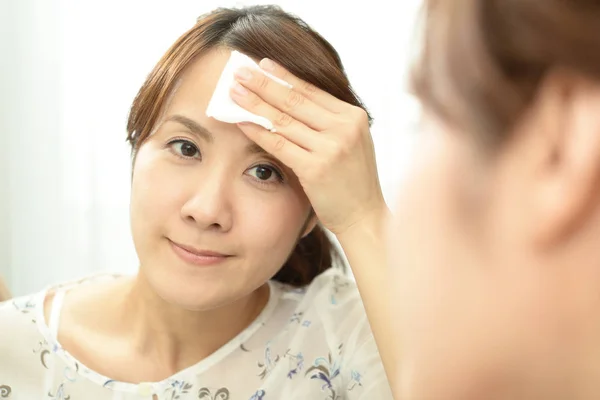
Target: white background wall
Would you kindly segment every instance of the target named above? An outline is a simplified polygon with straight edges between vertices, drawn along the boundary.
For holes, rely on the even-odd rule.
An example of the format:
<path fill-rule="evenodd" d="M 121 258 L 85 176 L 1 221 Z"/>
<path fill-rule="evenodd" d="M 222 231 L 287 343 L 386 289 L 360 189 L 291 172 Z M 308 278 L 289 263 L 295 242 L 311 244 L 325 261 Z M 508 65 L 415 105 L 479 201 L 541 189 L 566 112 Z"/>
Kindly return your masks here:
<path fill-rule="evenodd" d="M 13 92 L 9 88 L 8 79 L 3 78 L 4 72 L 9 72 L 9 61 L 13 54 L 12 49 L 9 48 L 8 40 L 3 39 L 12 31 L 7 11 L 7 7 L 4 4 L 0 9 L 0 53 L 4 55 L 0 60 L 0 149 L 6 149 L 8 144 L 7 135 L 3 133 L 8 131 L 8 121 L 5 114 L 8 112 L 9 100 L 7 94 Z M 10 271 L 8 263 L 10 259 L 9 249 L 10 229 L 8 218 L 8 158 L 4 150 L 0 150 L 0 274 L 7 279 L 11 279 L 9 275 Z"/>
<path fill-rule="evenodd" d="M 331 42 L 339 51 L 352 83 L 375 117 L 373 133 L 384 192 L 389 202 L 393 202 L 395 185 L 408 161 L 417 110 L 411 99 L 404 94 L 405 72 L 414 37 L 414 21 L 419 0 L 396 2 L 373 0 L 361 2 L 310 0 L 248 1 L 182 0 L 159 1 L 139 0 L 0 0 L 0 271 L 16 296 L 37 290 L 48 284 L 100 271 L 134 272 L 137 266 L 129 231 L 128 209 L 130 169 L 129 150 L 124 140 L 127 114 L 130 103 L 148 73 L 171 43 L 195 22 L 196 17 L 216 7 L 263 3 L 275 3 L 303 18 Z"/>

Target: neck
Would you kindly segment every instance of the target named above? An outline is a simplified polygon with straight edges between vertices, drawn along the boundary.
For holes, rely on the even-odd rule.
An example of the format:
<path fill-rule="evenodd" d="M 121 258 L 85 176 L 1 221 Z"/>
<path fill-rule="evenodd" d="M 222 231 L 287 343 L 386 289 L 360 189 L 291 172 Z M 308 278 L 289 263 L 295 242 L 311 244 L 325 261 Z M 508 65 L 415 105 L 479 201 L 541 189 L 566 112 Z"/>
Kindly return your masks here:
<path fill-rule="evenodd" d="M 123 288 L 123 303 L 120 307 L 120 318 L 124 329 L 123 334 L 128 335 L 138 355 L 149 358 L 163 369 L 163 374 L 169 376 L 195 364 L 212 354 L 245 329 L 263 310 L 269 298 L 269 286 L 265 284 L 250 295 L 227 305 L 214 309 L 198 311 L 188 310 L 167 302 L 158 295 L 144 278 L 141 273 Z"/>
<path fill-rule="evenodd" d="M 540 357 L 540 370 L 548 371 L 549 380 L 542 385 L 562 395 L 554 398 L 566 398 L 591 399 L 600 396 L 598 381 L 600 377 L 600 295 L 600 270 L 598 262 L 598 249 L 597 238 L 600 231 L 582 231 L 576 237 L 546 254 L 535 262 L 532 269 L 540 272 L 540 278 L 536 280 L 539 291 L 539 310 L 534 321 L 541 329 L 536 342 L 540 342 L 540 337 L 544 337 L 543 343 L 548 343 L 544 353 L 547 357 Z M 600 226 L 599 221 L 591 226 Z"/>

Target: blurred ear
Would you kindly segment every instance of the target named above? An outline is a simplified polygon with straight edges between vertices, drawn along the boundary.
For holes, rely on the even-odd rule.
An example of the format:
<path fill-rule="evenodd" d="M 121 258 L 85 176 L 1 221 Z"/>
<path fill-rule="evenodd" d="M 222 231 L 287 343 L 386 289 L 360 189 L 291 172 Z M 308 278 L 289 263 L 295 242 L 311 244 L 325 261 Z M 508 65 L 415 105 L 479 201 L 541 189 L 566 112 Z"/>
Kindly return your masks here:
<path fill-rule="evenodd" d="M 543 245 L 550 245 L 560 241 L 568 240 L 597 210 L 600 201 L 600 83 L 563 71 L 556 71 L 549 74 L 543 83 L 535 101 L 529 127 L 535 131 L 530 134 L 538 136 L 534 142 L 541 147 L 539 173 L 535 181 L 534 196 L 537 227 L 535 234 L 536 241 Z"/>

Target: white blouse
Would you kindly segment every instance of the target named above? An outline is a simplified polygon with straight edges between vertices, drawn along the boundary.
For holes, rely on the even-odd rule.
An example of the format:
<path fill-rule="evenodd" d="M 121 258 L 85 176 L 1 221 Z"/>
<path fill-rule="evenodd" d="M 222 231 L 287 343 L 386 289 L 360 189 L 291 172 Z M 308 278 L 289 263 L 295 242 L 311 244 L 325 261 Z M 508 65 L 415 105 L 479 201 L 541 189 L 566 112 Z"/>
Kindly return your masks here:
<path fill-rule="evenodd" d="M 135 384 L 115 381 L 88 368 L 63 349 L 57 339 L 58 323 L 65 291 L 77 285 L 84 285 L 103 279 L 114 279 L 110 276 L 93 277 L 49 288 L 37 294 L 0 303 L 0 399 L 23 400 L 45 399 L 64 400 L 167 400 L 199 399 L 204 400 L 340 400 L 367 400 L 392 399 L 390 388 L 355 283 L 335 268 L 318 276 L 307 288 L 298 289 L 270 280 L 270 298 L 265 308 L 252 324 L 216 352 L 196 364 L 162 381 Z M 49 322 L 44 320 L 44 301 L 48 290 L 56 291 Z"/>

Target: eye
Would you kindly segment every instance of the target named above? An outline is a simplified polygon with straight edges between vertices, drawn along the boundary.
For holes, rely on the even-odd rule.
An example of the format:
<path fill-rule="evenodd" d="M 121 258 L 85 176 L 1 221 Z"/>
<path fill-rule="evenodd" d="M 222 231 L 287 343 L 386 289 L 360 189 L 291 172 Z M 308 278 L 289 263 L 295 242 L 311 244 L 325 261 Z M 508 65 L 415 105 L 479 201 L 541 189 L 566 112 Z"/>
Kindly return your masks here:
<path fill-rule="evenodd" d="M 169 143 L 172 150 L 177 156 L 188 159 L 189 158 L 200 158 L 200 152 L 198 148 L 195 144 L 190 141 L 186 140 L 179 139 Z"/>
<path fill-rule="evenodd" d="M 282 182 L 283 178 L 282 174 L 275 168 L 267 165 L 260 165 L 253 167 L 248 170 L 248 174 L 254 178 L 262 183 L 269 183 Z"/>

